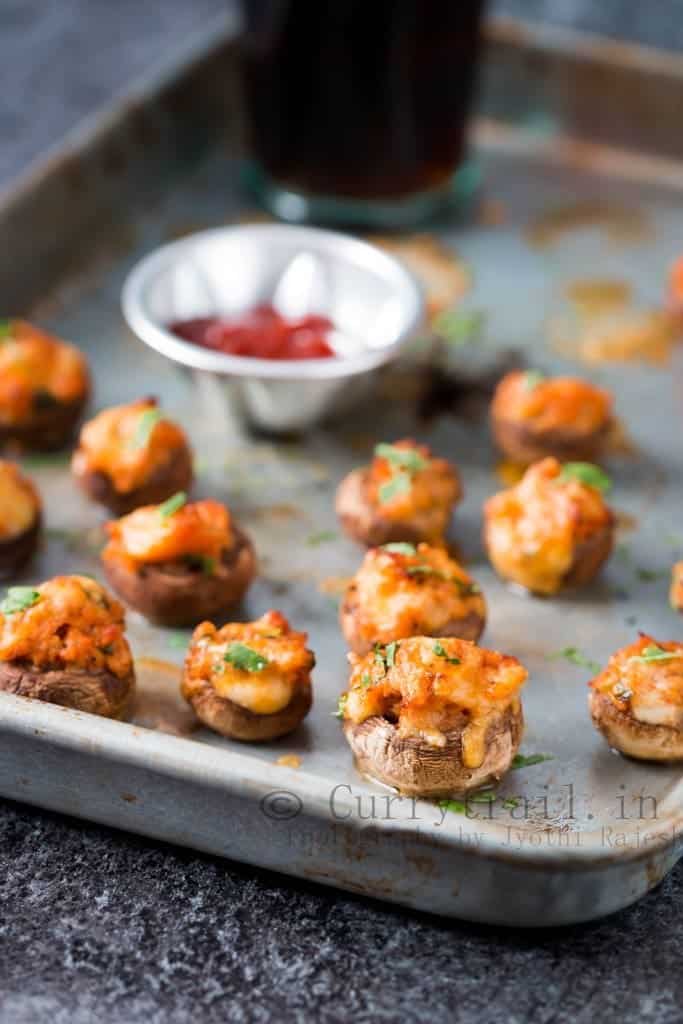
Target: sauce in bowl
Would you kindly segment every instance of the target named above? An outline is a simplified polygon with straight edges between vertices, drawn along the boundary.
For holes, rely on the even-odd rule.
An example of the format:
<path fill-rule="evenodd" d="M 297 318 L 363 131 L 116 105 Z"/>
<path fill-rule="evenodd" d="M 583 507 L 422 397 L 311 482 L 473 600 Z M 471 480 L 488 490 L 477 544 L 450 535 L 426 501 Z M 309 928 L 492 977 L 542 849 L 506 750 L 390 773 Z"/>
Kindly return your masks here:
<path fill-rule="evenodd" d="M 295 319 L 289 319 L 282 316 L 270 304 L 261 304 L 246 312 L 234 317 L 213 316 L 177 321 L 170 324 L 169 329 L 178 336 L 194 344 L 228 354 L 255 358 L 280 360 L 316 359 L 333 357 L 335 353 L 328 341 L 328 335 L 334 328 L 334 324 L 325 316 L 314 314 Z"/>

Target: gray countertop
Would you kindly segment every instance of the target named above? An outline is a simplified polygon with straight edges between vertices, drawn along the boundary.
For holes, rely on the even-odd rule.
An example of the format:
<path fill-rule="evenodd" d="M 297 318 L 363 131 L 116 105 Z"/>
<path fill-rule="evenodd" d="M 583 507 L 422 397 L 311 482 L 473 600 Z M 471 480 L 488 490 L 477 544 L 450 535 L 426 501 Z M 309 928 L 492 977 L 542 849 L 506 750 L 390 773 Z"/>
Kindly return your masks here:
<path fill-rule="evenodd" d="M 0 1022 L 79 1022 L 270 1021 L 445 1021 L 548 1022 L 605 1020 L 679 1022 L 682 1010 L 683 866 L 636 907 L 595 925 L 552 932 L 516 932 L 445 922 L 313 887 L 156 843 L 0 801 Z M 163 4 L 142 4 L 133 0 L 0 0 L 0 182 L 7 181 L 69 128 L 79 116 L 98 107 L 161 54 L 172 35 L 190 31 L 229 0 L 168 0 Z M 552 9 L 558 19 L 605 31 L 619 20 L 603 24 L 606 8 L 618 19 L 624 4 L 605 3 L 600 25 L 590 20 L 589 3 L 547 0 L 532 9 Z M 652 43 L 652 22 L 642 34 L 634 16 L 629 33 Z M 519 15 L 522 0 L 505 0 L 497 6 Z M 680 0 L 659 4 L 674 16 Z"/>

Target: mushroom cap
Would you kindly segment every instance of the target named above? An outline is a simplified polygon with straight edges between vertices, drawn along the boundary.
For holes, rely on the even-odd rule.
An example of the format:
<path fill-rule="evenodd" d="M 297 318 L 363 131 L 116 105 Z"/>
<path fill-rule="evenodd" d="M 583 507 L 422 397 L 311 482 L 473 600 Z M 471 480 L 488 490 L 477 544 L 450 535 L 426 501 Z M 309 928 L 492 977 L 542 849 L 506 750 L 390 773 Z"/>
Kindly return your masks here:
<path fill-rule="evenodd" d="M 41 671 L 18 662 L 0 662 L 0 691 L 53 703 L 62 706 L 111 718 L 121 718 L 125 713 L 135 693 L 135 676 L 133 670 L 128 676 L 121 678 L 107 671 L 91 671 L 80 669 L 53 669 Z"/>
<path fill-rule="evenodd" d="M 257 714 L 226 698 L 219 696 L 209 682 L 205 682 L 199 690 L 187 698 L 200 721 L 215 732 L 227 737 L 247 742 L 266 742 L 287 734 L 293 731 L 307 715 L 312 705 L 312 690 L 310 679 L 306 678 L 297 683 L 291 701 L 279 711 L 269 714 Z"/>
<path fill-rule="evenodd" d="M 44 409 L 35 410 L 29 419 L 19 424 L 0 424 L 0 447 L 11 444 L 15 444 L 26 450 L 41 451 L 51 451 L 63 448 L 71 441 L 84 409 L 90 397 L 90 389 L 86 388 L 82 395 L 69 401 L 63 402 L 56 401 Z"/>
<path fill-rule="evenodd" d="M 428 798 L 463 796 L 501 778 L 509 769 L 521 742 L 523 731 L 523 715 L 520 701 L 516 701 L 490 716 L 484 739 L 485 757 L 479 767 L 469 768 L 463 764 L 462 735 L 470 720 L 465 712 L 461 712 L 461 720 L 446 733 L 446 744 L 442 747 L 431 746 L 418 737 L 400 737 L 396 725 L 381 716 L 372 717 L 357 725 L 349 721 L 344 722 L 344 733 L 354 754 L 359 771 L 369 777 L 392 787 L 405 795 Z"/>
<path fill-rule="evenodd" d="M 588 698 L 590 714 L 594 725 L 605 738 L 611 747 L 630 757 L 641 760 L 666 762 L 683 760 L 683 731 L 671 726 L 641 722 L 633 716 L 628 708 L 621 709 L 607 696 L 593 689 Z"/>
<path fill-rule="evenodd" d="M 235 524 L 233 528 L 234 543 L 210 576 L 179 562 L 141 565 L 139 569 L 131 568 L 114 559 L 102 559 L 105 573 L 111 586 L 124 601 L 151 621 L 164 625 L 177 627 L 195 625 L 203 620 L 212 619 L 226 612 L 240 602 L 256 573 L 256 559 L 251 539 Z"/>
<path fill-rule="evenodd" d="M 593 462 L 599 455 L 604 446 L 611 427 L 610 421 L 591 431 L 579 430 L 572 426 L 543 430 L 535 429 L 533 424 L 521 422 L 493 413 L 491 417 L 491 427 L 495 442 L 504 454 L 514 462 L 526 465 L 551 455 L 563 462 L 576 461 Z"/>
<path fill-rule="evenodd" d="M 74 474 L 79 485 L 90 499 L 104 506 L 117 516 L 122 516 L 141 506 L 159 504 L 178 492 L 190 490 L 194 477 L 192 453 L 187 445 L 181 445 L 174 450 L 169 461 L 157 467 L 144 484 L 128 492 L 121 493 L 116 490 L 111 479 L 105 472 L 89 470 Z"/>

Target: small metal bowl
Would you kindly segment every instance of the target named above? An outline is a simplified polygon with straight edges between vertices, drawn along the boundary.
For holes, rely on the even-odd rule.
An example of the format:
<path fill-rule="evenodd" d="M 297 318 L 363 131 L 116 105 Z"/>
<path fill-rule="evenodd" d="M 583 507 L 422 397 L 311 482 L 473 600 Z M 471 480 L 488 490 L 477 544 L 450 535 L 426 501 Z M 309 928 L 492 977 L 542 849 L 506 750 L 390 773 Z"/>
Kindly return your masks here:
<path fill-rule="evenodd" d="M 399 261 L 370 244 L 339 233 L 303 227 L 261 224 L 211 229 L 158 248 L 135 266 L 123 285 L 122 311 L 133 332 L 144 342 L 174 361 L 221 378 L 229 402 L 238 404 L 253 425 L 273 432 L 290 432 L 306 428 L 363 391 L 374 369 L 394 358 L 423 322 L 424 306 L 420 285 Z M 328 339 L 337 356 L 328 358 L 279 361 L 229 355 L 195 345 L 174 335 L 167 326 L 174 321 L 216 315 L 237 315 L 263 302 L 272 303 L 281 314 L 290 318 L 316 313 L 328 316 L 335 326 Z"/>

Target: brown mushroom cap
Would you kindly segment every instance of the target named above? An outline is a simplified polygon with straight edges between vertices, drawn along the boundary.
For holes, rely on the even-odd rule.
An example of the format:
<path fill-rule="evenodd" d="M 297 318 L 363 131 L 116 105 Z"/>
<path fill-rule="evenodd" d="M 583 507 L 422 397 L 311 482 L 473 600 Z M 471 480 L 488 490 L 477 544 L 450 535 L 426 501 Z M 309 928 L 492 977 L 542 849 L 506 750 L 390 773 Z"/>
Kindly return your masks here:
<path fill-rule="evenodd" d="M 134 570 L 115 559 L 103 560 L 106 577 L 113 588 L 123 600 L 150 620 L 163 625 L 177 627 L 195 625 L 201 621 L 217 617 L 239 603 L 256 574 L 256 558 L 251 540 L 239 527 L 233 526 L 234 542 L 212 574 L 208 575 L 183 563 L 177 562 L 144 565 Z"/>
<path fill-rule="evenodd" d="M 135 692 L 135 677 L 133 672 L 122 679 L 107 671 L 90 671 L 78 669 L 54 669 L 43 671 L 18 662 L 0 662 L 0 691 L 40 700 L 110 718 L 122 718 Z"/>
<path fill-rule="evenodd" d="M 577 545 L 575 549 L 572 564 L 563 581 L 563 587 L 571 588 L 585 585 L 591 581 L 599 572 L 611 553 L 614 541 L 614 523 L 611 522 Z"/>
<path fill-rule="evenodd" d="M 180 491 L 189 491 L 194 478 L 192 454 L 187 444 L 174 449 L 170 461 L 157 467 L 144 484 L 128 492 L 121 493 L 116 490 L 110 477 L 103 472 L 87 470 L 82 473 L 73 473 L 81 488 L 91 500 L 103 505 L 117 516 L 122 516 L 141 506 L 159 504 Z"/>
<path fill-rule="evenodd" d="M 369 470 L 361 468 L 351 472 L 342 480 L 338 487 L 335 502 L 336 513 L 344 530 L 351 538 L 368 547 L 377 547 L 389 543 L 402 541 L 417 544 L 423 541 L 434 542 L 432 523 L 423 516 L 409 521 L 393 520 L 383 516 L 376 506 L 368 501 L 366 495 L 366 483 Z"/>
<path fill-rule="evenodd" d="M 352 582 L 347 589 L 340 610 L 340 625 L 345 638 L 351 650 L 361 656 L 367 654 L 377 642 L 385 643 L 394 640 L 404 639 L 407 635 L 414 636 L 455 637 L 461 639 L 476 642 L 483 632 L 486 621 L 485 611 L 472 610 L 462 617 L 450 619 L 444 624 L 439 626 L 437 631 L 430 630 L 428 624 L 416 619 L 410 633 L 393 635 L 388 638 L 384 636 L 367 638 L 367 630 L 361 630 L 358 612 L 359 608 L 356 584 Z"/>
<path fill-rule="evenodd" d="M 395 788 L 404 795 L 428 798 L 463 796 L 501 778 L 509 769 L 521 742 L 523 731 L 523 716 L 521 704 L 518 700 L 491 717 L 484 738 L 485 758 L 477 768 L 467 768 L 463 762 L 462 735 L 470 720 L 465 712 L 460 713 L 460 718 L 446 734 L 446 746 L 435 747 L 416 737 L 399 737 L 397 726 L 384 717 L 372 717 L 357 725 L 349 721 L 344 722 L 344 733 L 354 754 L 358 770 L 368 777 Z"/>
<path fill-rule="evenodd" d="M 0 541 L 0 577 L 5 578 L 12 576 L 29 561 L 35 552 L 38 545 L 42 528 L 42 516 L 40 510 L 36 508 L 36 516 L 31 526 L 15 536 Z"/>
<path fill-rule="evenodd" d="M 205 682 L 199 690 L 187 698 L 197 716 L 207 727 L 224 736 L 246 742 L 267 742 L 292 732 L 307 715 L 312 705 L 312 689 L 310 680 L 306 678 L 297 683 L 291 700 L 288 705 L 276 712 L 268 714 L 257 714 L 226 698 L 219 696 L 209 682 Z"/>
<path fill-rule="evenodd" d="M 628 756 L 641 760 L 666 762 L 683 760 L 683 731 L 671 726 L 653 724 L 641 722 L 634 717 L 628 708 L 621 709 L 608 696 L 591 689 L 589 696 L 589 708 L 594 726 L 600 731 L 611 747 Z"/>
<path fill-rule="evenodd" d="M 63 448 L 71 441 L 90 395 L 90 391 L 88 387 L 79 397 L 66 402 L 55 401 L 45 408 L 34 410 L 30 418 L 19 424 L 0 424 L 0 447 L 15 445 L 24 450 L 43 451 L 51 451 Z"/>
<path fill-rule="evenodd" d="M 606 442 L 611 426 L 608 422 L 591 431 L 582 431 L 570 426 L 541 431 L 531 423 L 523 423 L 492 413 L 491 418 L 492 432 L 496 443 L 503 453 L 514 462 L 526 465 L 551 455 L 563 462 L 576 461 L 593 462 L 598 457 Z"/>

